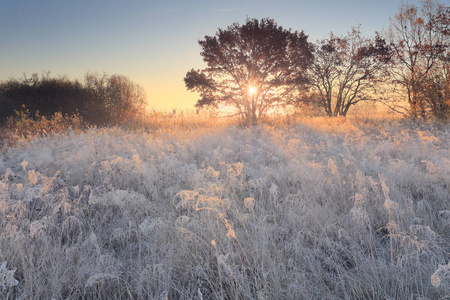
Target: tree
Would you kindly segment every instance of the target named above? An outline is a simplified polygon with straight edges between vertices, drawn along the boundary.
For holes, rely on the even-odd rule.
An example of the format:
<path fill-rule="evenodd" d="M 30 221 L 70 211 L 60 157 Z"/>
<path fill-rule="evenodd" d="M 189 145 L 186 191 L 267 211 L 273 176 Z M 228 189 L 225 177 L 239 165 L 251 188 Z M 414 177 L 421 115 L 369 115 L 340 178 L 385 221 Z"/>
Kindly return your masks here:
<path fill-rule="evenodd" d="M 415 117 L 425 118 L 430 115 L 440 117 L 448 114 L 448 109 L 442 93 L 435 93 L 435 88 L 445 90 L 444 86 L 448 70 L 450 26 L 450 7 L 444 5 L 431 0 L 423 0 L 420 7 L 413 4 L 402 4 L 398 12 L 392 20 L 390 26 L 385 35 L 393 50 L 393 63 L 390 71 L 392 86 L 391 90 L 400 90 L 400 96 L 406 98 L 409 107 L 400 106 L 394 99 L 388 103 L 391 107 L 397 110 L 401 109 Z"/>
<path fill-rule="evenodd" d="M 88 119 L 95 118 L 103 124 L 117 124 L 125 122 L 137 114 L 139 110 L 142 110 L 146 103 L 146 96 L 144 90 L 140 85 L 133 82 L 126 76 L 116 74 L 109 76 L 106 74 L 92 74 L 88 73 L 85 77 L 85 85 L 91 96 L 90 110 L 92 115 L 88 116 Z"/>
<path fill-rule="evenodd" d="M 370 101 L 374 100 L 373 93 L 374 85 L 383 79 L 385 66 L 390 60 L 390 51 L 385 42 L 378 34 L 374 40 L 362 37 L 359 28 L 353 28 L 346 37 L 338 37 L 331 33 L 329 37 L 317 42 L 314 46 L 314 60 L 309 72 L 312 97 L 308 100 L 314 102 L 324 109 L 325 113 L 329 116 L 346 116 L 351 106 L 363 101 Z"/>
<path fill-rule="evenodd" d="M 201 97 L 195 105 L 200 108 L 209 106 L 216 107 L 223 105 L 235 107 L 239 115 L 249 124 L 257 124 L 258 120 L 270 109 L 281 105 L 285 105 L 294 99 L 299 87 L 305 83 L 305 71 L 312 60 L 312 53 L 306 35 L 302 32 L 287 30 L 277 25 L 273 19 L 247 19 L 246 24 L 235 23 L 224 30 L 220 28 L 214 36 L 207 36 L 198 42 L 202 49 L 201 55 L 208 66 L 202 70 L 190 70 L 184 79 L 186 87 L 190 91 L 199 92 Z"/>
<path fill-rule="evenodd" d="M 108 81 L 107 91 L 108 93 L 107 109 L 108 107 L 113 120 L 123 119 L 127 120 L 131 117 L 137 114 L 140 109 L 141 111 L 146 103 L 146 96 L 144 90 L 140 85 L 133 82 L 126 76 L 116 74 L 111 76 Z"/>

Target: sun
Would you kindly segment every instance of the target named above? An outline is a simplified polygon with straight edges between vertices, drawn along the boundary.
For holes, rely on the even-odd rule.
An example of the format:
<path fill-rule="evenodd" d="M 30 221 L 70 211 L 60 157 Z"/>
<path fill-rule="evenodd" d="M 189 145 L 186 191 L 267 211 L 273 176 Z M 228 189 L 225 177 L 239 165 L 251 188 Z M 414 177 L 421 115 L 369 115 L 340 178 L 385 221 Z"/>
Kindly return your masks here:
<path fill-rule="evenodd" d="M 252 96 L 257 92 L 257 88 L 251 85 L 249 87 L 249 92 L 250 96 Z"/>

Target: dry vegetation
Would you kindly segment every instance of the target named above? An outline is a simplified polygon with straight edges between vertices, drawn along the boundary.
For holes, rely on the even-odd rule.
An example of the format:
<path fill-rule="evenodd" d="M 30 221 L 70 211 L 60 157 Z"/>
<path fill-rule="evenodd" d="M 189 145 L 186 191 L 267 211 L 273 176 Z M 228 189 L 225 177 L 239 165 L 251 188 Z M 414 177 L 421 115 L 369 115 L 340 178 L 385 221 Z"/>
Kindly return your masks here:
<path fill-rule="evenodd" d="M 115 128 L 68 130 L 31 136 L 17 134 L 15 142 L 4 146 L 0 154 L 0 297 L 7 299 L 369 299 L 445 299 L 450 292 L 450 129 L 448 125 L 421 123 L 384 117 L 333 119 L 290 116 L 271 120 L 251 128 L 234 125 L 227 118 L 222 122 L 195 115 L 154 113 L 153 117 L 134 124 L 139 130 Z"/>

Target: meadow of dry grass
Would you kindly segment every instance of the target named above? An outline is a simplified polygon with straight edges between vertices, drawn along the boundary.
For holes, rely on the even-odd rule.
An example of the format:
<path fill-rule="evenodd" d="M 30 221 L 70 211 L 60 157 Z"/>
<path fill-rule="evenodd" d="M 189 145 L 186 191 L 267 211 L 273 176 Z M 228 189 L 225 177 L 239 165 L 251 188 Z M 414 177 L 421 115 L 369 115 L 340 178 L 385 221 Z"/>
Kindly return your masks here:
<path fill-rule="evenodd" d="M 128 130 L 117 128 L 71 130 L 32 137 L 17 137 L 14 143 L 5 145 L 0 153 L 0 298 L 12 299 L 447 299 L 450 291 L 450 126 L 382 118 L 285 118 L 248 128 L 228 122 L 205 121 L 193 116 L 171 117 L 166 115 L 143 130 Z"/>

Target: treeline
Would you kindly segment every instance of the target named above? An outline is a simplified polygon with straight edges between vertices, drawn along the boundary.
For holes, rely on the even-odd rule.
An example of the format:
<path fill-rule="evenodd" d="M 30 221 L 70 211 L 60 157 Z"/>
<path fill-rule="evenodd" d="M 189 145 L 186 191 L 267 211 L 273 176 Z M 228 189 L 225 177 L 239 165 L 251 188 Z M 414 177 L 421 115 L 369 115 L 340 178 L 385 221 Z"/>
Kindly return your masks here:
<path fill-rule="evenodd" d="M 232 106 L 247 124 L 257 124 L 259 119 L 272 109 L 292 104 L 300 106 L 307 105 L 328 116 L 346 116 L 353 106 L 364 101 L 383 103 L 398 113 L 422 119 L 432 118 L 450 119 L 450 7 L 433 0 L 422 0 L 419 5 L 403 3 L 393 17 L 387 29 L 376 33 L 374 38 L 364 37 L 358 27 L 354 27 L 347 35 L 337 36 L 331 32 L 328 37 L 312 43 L 304 32 L 283 29 L 272 19 L 247 19 L 245 24 L 235 23 L 225 29 L 219 29 L 214 36 L 207 36 L 198 42 L 202 50 L 200 54 L 208 65 L 203 70 L 189 70 L 184 78 L 187 89 L 201 94 L 196 107 L 211 107 Z"/>
<path fill-rule="evenodd" d="M 66 116 L 78 115 L 87 124 L 100 126 L 122 124 L 134 117 L 146 105 L 146 96 L 143 88 L 125 76 L 116 74 L 112 75 L 86 73 L 84 81 L 70 80 L 66 75 L 53 77 L 48 72 L 41 75 L 34 74 L 30 77 L 13 78 L 0 83 L 0 122 L 4 123 L 10 118 L 16 116 L 18 112 L 26 110 L 33 117 L 41 116 L 50 119 L 56 112 Z"/>

